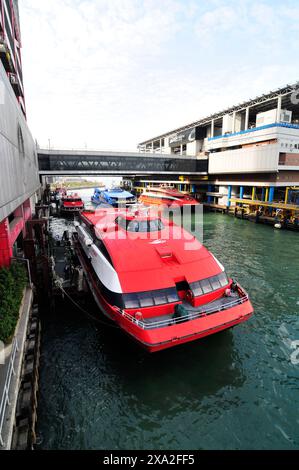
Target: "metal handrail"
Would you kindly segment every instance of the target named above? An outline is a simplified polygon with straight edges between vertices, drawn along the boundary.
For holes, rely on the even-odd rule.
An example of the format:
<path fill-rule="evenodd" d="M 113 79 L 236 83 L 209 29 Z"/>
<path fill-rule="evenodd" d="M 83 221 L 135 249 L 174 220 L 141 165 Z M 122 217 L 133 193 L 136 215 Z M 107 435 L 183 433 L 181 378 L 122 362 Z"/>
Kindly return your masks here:
<path fill-rule="evenodd" d="M 17 338 L 15 338 L 12 347 L 11 356 L 10 354 L 9 364 L 6 376 L 3 392 L 1 399 L 0 408 L 0 444 L 3 448 L 4 444 L 2 434 L 3 426 L 6 410 L 7 405 L 10 406 L 9 394 L 12 376 L 14 376 L 16 372 L 15 373 L 14 365 L 16 354 L 19 351 Z"/>
<path fill-rule="evenodd" d="M 146 323 L 142 320 L 138 320 L 132 315 L 122 310 L 119 311 L 123 316 L 143 329 L 161 328 L 166 326 L 172 325 L 186 321 L 192 320 L 209 315 L 209 314 L 219 312 L 243 303 L 249 300 L 247 293 L 244 296 L 232 301 L 227 303 L 219 308 L 212 307 L 208 308 L 201 312 L 194 312 L 187 315 L 182 316 L 175 318 L 153 321 L 149 323 Z"/>

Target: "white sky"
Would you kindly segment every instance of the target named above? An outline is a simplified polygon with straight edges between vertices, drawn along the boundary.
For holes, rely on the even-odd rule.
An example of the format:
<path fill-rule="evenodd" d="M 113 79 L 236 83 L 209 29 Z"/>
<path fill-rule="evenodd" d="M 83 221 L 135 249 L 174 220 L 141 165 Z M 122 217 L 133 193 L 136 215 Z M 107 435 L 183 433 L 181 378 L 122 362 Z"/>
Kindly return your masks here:
<path fill-rule="evenodd" d="M 48 138 L 52 147 L 134 150 L 139 142 L 259 94 L 298 80 L 299 14 L 299 0 L 272 1 L 242 0 L 92 0 L 19 0 L 23 49 L 23 65 L 28 121 L 34 136 L 41 146 L 48 146 Z"/>

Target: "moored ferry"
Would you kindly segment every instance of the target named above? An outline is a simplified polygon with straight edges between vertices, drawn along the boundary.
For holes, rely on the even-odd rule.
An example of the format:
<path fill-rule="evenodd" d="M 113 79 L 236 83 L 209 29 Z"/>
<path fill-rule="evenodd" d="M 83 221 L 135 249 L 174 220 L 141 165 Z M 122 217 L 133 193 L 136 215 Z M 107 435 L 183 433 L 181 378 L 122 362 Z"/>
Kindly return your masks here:
<path fill-rule="evenodd" d="M 123 206 L 135 204 L 137 202 L 135 196 L 129 192 L 121 188 L 116 188 L 101 190 L 99 188 L 95 188 L 93 196 L 91 197 L 91 201 L 95 204 L 108 204 L 114 207 L 121 205 L 125 205 Z"/>
<path fill-rule="evenodd" d="M 84 204 L 81 198 L 78 194 L 69 194 L 71 195 L 66 195 L 62 196 L 60 204 L 60 211 L 64 213 L 64 214 L 69 213 L 74 213 L 82 211 L 84 208 Z"/>
<path fill-rule="evenodd" d="M 222 265 L 201 243 L 180 227 L 165 219 L 145 216 L 137 212 L 132 214 L 128 210 L 102 209 L 95 212 L 84 211 L 80 216 L 80 223 L 76 223 L 75 249 L 86 276 L 91 291 L 101 311 L 120 326 L 125 332 L 150 352 L 158 351 L 201 338 L 234 326 L 249 319 L 253 312 L 253 308 L 247 294 L 241 286 L 227 276 Z M 191 237 L 190 249 L 186 249 L 186 238 L 189 242 Z"/>
<path fill-rule="evenodd" d="M 174 187 L 169 185 L 162 184 L 159 186 L 149 186 L 144 189 L 143 193 L 139 196 L 139 201 L 145 205 L 150 205 L 169 206 L 175 205 L 180 207 L 185 206 L 195 206 L 199 204 L 197 200 L 189 195 L 181 192 Z"/>

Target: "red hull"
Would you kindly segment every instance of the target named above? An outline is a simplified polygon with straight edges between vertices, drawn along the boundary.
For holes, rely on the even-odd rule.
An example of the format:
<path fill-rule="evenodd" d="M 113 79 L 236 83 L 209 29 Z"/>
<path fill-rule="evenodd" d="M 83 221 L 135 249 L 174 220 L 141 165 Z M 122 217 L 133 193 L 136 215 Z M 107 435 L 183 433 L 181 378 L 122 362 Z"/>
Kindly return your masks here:
<path fill-rule="evenodd" d="M 145 205 L 158 205 L 170 206 L 175 205 L 180 207 L 187 206 L 194 206 L 199 204 L 198 201 L 190 196 L 181 192 L 174 188 L 160 187 L 149 187 L 140 195 L 139 200 L 141 202 Z"/>
<path fill-rule="evenodd" d="M 189 342 L 214 334 L 239 324 L 249 319 L 253 312 L 253 308 L 249 300 L 245 303 L 223 312 L 214 313 L 208 317 L 186 322 L 171 326 L 150 331 L 143 330 L 137 327 L 142 332 L 133 329 L 129 321 L 126 323 L 119 322 L 121 327 L 149 352 L 156 352 L 185 343 Z"/>
<path fill-rule="evenodd" d="M 185 343 L 199 339 L 209 335 L 214 334 L 239 324 L 249 319 L 254 311 L 250 301 L 246 298 L 244 302 L 233 307 L 194 319 L 159 328 L 145 329 L 137 325 L 134 321 L 134 317 L 129 315 L 127 311 L 122 311 L 118 308 L 111 305 L 107 302 L 97 284 L 96 277 L 86 262 L 81 250 L 80 245 L 76 243 L 76 251 L 86 275 L 89 286 L 97 303 L 104 314 L 119 325 L 121 329 L 125 332 L 149 352 L 156 352 Z"/>
<path fill-rule="evenodd" d="M 185 201 L 166 199 L 168 198 L 158 198 L 149 196 L 142 194 L 139 198 L 139 202 L 140 202 L 145 205 L 149 206 L 153 205 L 157 205 L 162 206 L 160 205 L 169 206 L 167 207 L 174 205 L 181 207 L 186 206 L 194 206 L 199 204 L 196 200 Z"/>
<path fill-rule="evenodd" d="M 76 196 L 66 196 L 62 198 L 60 211 L 69 213 L 70 212 L 74 212 L 83 211 L 84 209 L 84 204 L 82 200 Z"/>

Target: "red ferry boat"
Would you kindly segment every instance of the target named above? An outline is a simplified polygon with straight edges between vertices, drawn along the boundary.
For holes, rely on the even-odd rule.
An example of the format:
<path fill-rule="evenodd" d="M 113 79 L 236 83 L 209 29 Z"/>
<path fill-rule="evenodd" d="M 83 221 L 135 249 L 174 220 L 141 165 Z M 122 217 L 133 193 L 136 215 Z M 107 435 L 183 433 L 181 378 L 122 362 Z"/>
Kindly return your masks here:
<path fill-rule="evenodd" d="M 180 207 L 185 206 L 194 206 L 199 204 L 196 200 L 189 195 L 181 192 L 172 186 L 161 184 L 163 185 L 157 186 L 148 186 L 139 197 L 139 201 L 145 205 L 163 205 L 168 206 L 175 205 Z"/>
<path fill-rule="evenodd" d="M 81 198 L 78 194 L 73 194 L 69 195 L 65 195 L 61 198 L 60 207 L 60 211 L 64 213 L 76 213 L 83 210 L 84 208 L 84 204 Z"/>
<path fill-rule="evenodd" d="M 247 294 L 242 287 L 227 276 L 222 265 L 202 244 L 182 228 L 164 219 L 133 214 L 126 210 L 112 209 L 102 209 L 96 212 L 82 212 L 76 226 L 74 245 L 91 291 L 101 311 L 120 326 L 125 332 L 150 352 L 158 351 L 201 338 L 234 326 L 249 319 L 253 312 L 253 308 Z M 192 249 L 188 250 L 185 246 L 186 239 L 192 238 Z"/>

